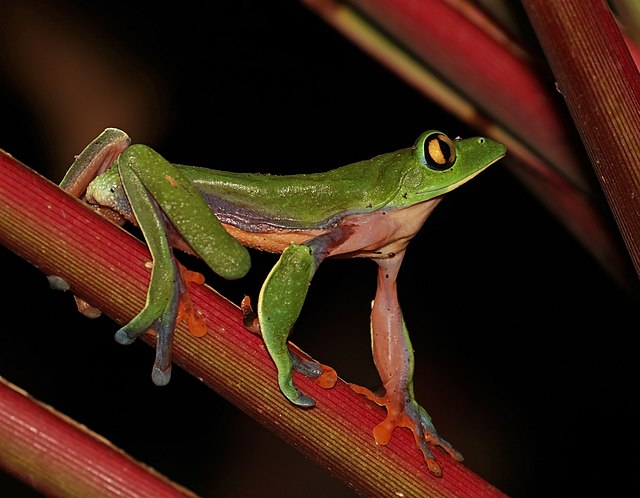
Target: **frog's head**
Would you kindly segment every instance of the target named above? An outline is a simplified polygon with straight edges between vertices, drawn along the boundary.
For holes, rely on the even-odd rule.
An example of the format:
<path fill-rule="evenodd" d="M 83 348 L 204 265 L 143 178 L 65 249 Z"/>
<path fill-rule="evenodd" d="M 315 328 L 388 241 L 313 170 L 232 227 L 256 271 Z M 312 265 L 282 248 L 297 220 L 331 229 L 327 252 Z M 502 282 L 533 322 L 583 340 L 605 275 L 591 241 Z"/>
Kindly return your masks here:
<path fill-rule="evenodd" d="M 419 137 L 411 150 L 412 156 L 411 167 L 406 169 L 402 184 L 402 195 L 406 202 L 413 203 L 431 199 L 450 191 L 474 177 L 506 154 L 506 146 L 487 138 L 479 137 L 452 140 L 446 135 L 438 131 L 432 130 L 424 133 Z"/>
<path fill-rule="evenodd" d="M 113 166 L 102 173 L 91 181 L 87 187 L 86 191 L 85 200 L 90 204 L 101 207 L 101 213 L 108 213 L 104 208 L 111 210 L 115 213 L 119 213 L 127 219 L 134 220 L 133 214 L 119 174 L 118 168 Z"/>

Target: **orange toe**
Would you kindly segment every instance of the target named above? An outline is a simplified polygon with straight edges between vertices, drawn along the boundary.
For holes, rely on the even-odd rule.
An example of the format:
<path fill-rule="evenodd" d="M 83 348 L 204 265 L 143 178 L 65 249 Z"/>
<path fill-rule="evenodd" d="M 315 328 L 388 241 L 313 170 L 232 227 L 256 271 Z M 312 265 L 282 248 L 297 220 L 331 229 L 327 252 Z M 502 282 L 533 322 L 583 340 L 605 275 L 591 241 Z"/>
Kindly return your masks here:
<path fill-rule="evenodd" d="M 325 389 L 329 389 L 334 387 L 337 381 L 337 375 L 336 371 L 332 368 L 326 365 L 322 365 L 322 372 L 320 376 L 316 379 L 316 383 L 321 387 Z"/>

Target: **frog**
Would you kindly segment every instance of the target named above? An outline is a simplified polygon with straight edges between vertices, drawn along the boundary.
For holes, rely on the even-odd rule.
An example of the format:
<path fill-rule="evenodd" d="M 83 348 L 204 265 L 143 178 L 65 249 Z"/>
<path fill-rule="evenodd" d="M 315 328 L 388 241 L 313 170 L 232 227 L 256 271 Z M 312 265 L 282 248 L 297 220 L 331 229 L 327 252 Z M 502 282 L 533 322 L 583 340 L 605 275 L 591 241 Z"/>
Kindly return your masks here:
<path fill-rule="evenodd" d="M 288 344 L 289 335 L 300 314 L 313 277 L 323 260 L 330 258 L 368 258 L 377 264 L 377 283 L 371 309 L 370 328 L 373 358 L 382 385 L 379 392 L 351 383 L 351 389 L 386 409 L 386 418 L 372 430 L 376 444 L 387 445 L 396 426 L 410 429 L 432 475 L 443 475 L 430 446 L 438 446 L 459 462 L 464 457 L 439 435 L 428 412 L 416 401 L 413 387 L 414 353 L 398 299 L 397 279 L 408 245 L 445 194 L 464 184 L 506 155 L 506 146 L 487 137 L 451 138 L 439 130 L 426 130 L 408 147 L 322 172 L 279 175 L 228 171 L 171 163 L 149 146 L 134 143 L 124 131 L 108 127 L 78 155 L 59 186 L 118 224 L 132 223 L 140 228 L 152 257 L 151 273 L 145 306 L 134 318 L 115 333 L 116 342 L 128 344 L 152 329 L 157 335 L 152 380 L 156 385 L 167 385 L 171 376 L 171 346 L 178 316 L 183 309 L 194 315 L 187 284 L 190 273 L 175 259 L 174 248 L 198 256 L 218 277 L 236 280 L 246 275 L 251 265 L 249 249 L 280 254 L 261 287 L 255 312 L 248 298 L 242 304 L 244 326 L 260 335 L 276 368 L 278 388 L 293 406 L 311 410 L 316 401 L 300 390 L 293 380 L 294 370 L 314 379 L 327 373 L 320 363 L 291 354 Z"/>

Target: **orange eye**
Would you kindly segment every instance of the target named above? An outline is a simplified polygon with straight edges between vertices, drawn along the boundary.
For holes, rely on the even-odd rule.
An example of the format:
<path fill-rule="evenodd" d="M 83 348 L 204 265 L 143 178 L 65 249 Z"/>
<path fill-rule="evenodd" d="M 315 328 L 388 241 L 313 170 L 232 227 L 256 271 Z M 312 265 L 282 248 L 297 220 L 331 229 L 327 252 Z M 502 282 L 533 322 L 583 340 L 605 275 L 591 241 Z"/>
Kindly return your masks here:
<path fill-rule="evenodd" d="M 438 171 L 443 171 L 450 168 L 455 163 L 456 157 L 455 147 L 453 143 L 446 135 L 439 133 L 428 136 L 424 143 L 424 155 L 427 166 L 432 169 Z"/>

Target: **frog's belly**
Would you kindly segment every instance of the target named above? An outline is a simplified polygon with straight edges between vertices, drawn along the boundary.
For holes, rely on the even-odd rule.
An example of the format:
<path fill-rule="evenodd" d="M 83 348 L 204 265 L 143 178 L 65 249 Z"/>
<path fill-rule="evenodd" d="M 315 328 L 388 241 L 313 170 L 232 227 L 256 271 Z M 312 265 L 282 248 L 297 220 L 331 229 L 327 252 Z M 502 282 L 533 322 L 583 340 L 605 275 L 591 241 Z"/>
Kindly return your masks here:
<path fill-rule="evenodd" d="M 267 252 L 280 253 L 291 244 L 302 244 L 307 241 L 328 232 L 330 229 L 314 229 L 310 230 L 296 229 L 291 230 L 279 228 L 274 228 L 273 231 L 265 231 L 253 232 L 228 224 L 223 224 L 224 228 L 235 238 L 245 246 Z"/>
<path fill-rule="evenodd" d="M 302 244 L 320 236 L 331 233 L 332 237 L 327 256 L 384 258 L 391 257 L 405 249 L 409 241 L 417 232 L 441 198 L 439 197 L 406 208 L 376 211 L 372 213 L 348 215 L 339 220 L 335 226 L 321 229 L 291 229 L 275 227 L 269 230 L 252 231 L 229 224 L 224 224 L 225 229 L 245 246 L 268 252 L 280 253 L 291 244 Z"/>

